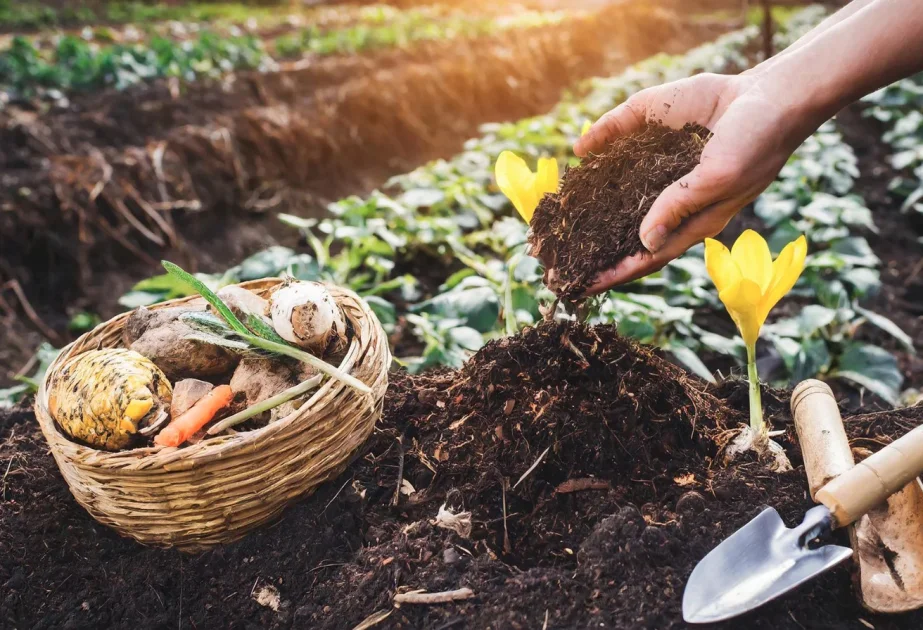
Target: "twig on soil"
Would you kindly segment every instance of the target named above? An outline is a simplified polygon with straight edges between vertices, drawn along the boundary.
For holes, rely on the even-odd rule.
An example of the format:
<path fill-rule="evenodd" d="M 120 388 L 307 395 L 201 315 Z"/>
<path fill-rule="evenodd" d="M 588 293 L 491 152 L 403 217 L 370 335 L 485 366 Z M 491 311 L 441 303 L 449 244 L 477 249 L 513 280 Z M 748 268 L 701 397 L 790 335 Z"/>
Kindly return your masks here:
<path fill-rule="evenodd" d="M 0 286 L 0 290 L 7 289 L 11 290 L 16 297 L 28 318 L 46 338 L 56 344 L 60 344 L 62 340 L 54 330 L 47 326 L 44 322 L 38 315 L 25 295 L 19 282 L 15 279 L 12 279 Z"/>
<path fill-rule="evenodd" d="M 607 490 L 611 488 L 610 482 L 604 480 L 591 478 L 580 478 L 576 479 L 569 479 L 561 483 L 555 489 L 555 494 L 564 494 L 588 490 Z"/>
<path fill-rule="evenodd" d="M 392 500 L 392 506 L 396 506 L 399 504 L 401 487 L 402 487 L 404 465 L 405 463 L 405 456 L 403 446 L 403 435 L 399 435 L 396 439 L 398 446 L 398 469 L 396 486 Z"/>
<path fill-rule="evenodd" d="M 534 471 L 543 460 L 549 451 L 551 447 L 549 445 L 542 453 L 532 465 L 519 479 L 514 485 L 512 489 L 516 489 L 528 476 L 530 474 Z"/>
<path fill-rule="evenodd" d="M 379 610 L 369 616 L 353 628 L 353 630 L 366 630 L 380 623 L 389 617 L 393 613 L 393 609 L 389 610 Z"/>
<path fill-rule="evenodd" d="M 507 479 L 503 476 L 501 485 L 502 493 L 503 526 L 504 528 L 504 538 L 503 543 L 504 553 L 510 554 L 512 550 L 508 532 L 507 519 L 508 518 L 507 514 L 506 493 Z"/>
<path fill-rule="evenodd" d="M 474 596 L 474 592 L 470 588 L 464 587 L 456 590 L 433 593 L 425 593 L 417 591 L 395 594 L 393 600 L 395 604 L 432 604 L 445 603 L 467 599 Z"/>
<path fill-rule="evenodd" d="M 348 483 L 354 479 L 353 477 L 344 482 L 343 484 L 334 496 L 330 499 L 321 512 L 319 516 L 322 516 L 333 502 L 341 493 Z"/>
<path fill-rule="evenodd" d="M 542 628 L 542 630 L 547 630 L 548 626 L 549 618 L 549 609 L 546 609 L 544 618 L 544 622 Z"/>

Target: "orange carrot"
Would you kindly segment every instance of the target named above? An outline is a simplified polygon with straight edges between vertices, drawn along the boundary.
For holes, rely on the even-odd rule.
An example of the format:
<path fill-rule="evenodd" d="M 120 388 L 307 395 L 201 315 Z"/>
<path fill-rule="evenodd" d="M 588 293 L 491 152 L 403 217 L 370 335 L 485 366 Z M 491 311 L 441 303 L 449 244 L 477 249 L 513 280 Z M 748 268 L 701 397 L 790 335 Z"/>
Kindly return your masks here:
<path fill-rule="evenodd" d="M 234 395 L 230 385 L 222 385 L 217 387 L 204 396 L 190 408 L 173 420 L 154 439 L 156 445 L 177 447 L 182 444 L 214 418 L 217 412 L 228 405 L 232 400 Z"/>

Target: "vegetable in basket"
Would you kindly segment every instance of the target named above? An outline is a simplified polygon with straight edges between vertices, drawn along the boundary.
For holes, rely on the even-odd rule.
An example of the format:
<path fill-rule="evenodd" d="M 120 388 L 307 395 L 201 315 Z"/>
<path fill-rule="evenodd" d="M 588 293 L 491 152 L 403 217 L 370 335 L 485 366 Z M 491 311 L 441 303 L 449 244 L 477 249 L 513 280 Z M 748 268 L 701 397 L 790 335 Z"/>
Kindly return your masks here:
<path fill-rule="evenodd" d="M 172 395 L 172 388 L 166 376 L 154 363 L 139 353 L 125 349 L 104 349 L 90 351 L 76 356 L 66 362 L 50 380 L 48 388 L 48 407 L 52 417 L 68 436 L 94 447 L 106 450 L 116 450 L 127 447 L 139 433 L 144 434 L 160 425 L 167 418 Z"/>

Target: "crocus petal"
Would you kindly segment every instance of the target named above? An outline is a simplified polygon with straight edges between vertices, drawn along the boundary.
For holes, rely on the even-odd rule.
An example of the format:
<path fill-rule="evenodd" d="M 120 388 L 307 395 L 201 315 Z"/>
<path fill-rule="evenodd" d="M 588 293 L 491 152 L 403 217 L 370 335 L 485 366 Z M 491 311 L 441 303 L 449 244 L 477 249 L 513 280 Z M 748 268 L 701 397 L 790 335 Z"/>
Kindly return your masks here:
<path fill-rule="evenodd" d="M 498 158 L 495 167 L 495 174 L 498 186 L 509 199 L 526 222 L 530 221 L 535 208 L 534 194 L 533 190 L 535 177 L 523 159 L 509 151 L 503 151 Z"/>
<path fill-rule="evenodd" d="M 791 290 L 803 271 L 807 252 L 807 241 L 804 235 L 785 246 L 773 265 L 773 277 L 770 287 L 765 293 L 761 303 L 762 316 L 764 320 L 773 307 Z"/>
<path fill-rule="evenodd" d="M 738 267 L 732 258 L 729 250 L 720 242 L 706 237 L 705 242 L 705 264 L 709 274 L 719 292 L 741 280 L 742 276 Z"/>
<path fill-rule="evenodd" d="M 773 277 L 772 257 L 768 245 L 763 237 L 753 230 L 745 230 L 733 245 L 731 252 L 731 256 L 736 263 L 743 277 L 752 281 L 758 285 L 761 292 L 766 292 Z"/>
<path fill-rule="evenodd" d="M 559 172 L 557 160 L 554 158 L 543 158 L 538 160 L 538 166 L 536 180 L 536 192 L 539 202 L 544 194 L 555 193 L 558 191 L 559 179 Z"/>
<path fill-rule="evenodd" d="M 759 286 L 751 280 L 744 278 L 719 292 L 719 297 L 736 323 L 744 341 L 749 346 L 755 344 L 760 332 L 762 321 L 760 309 L 760 305 L 762 294 Z"/>

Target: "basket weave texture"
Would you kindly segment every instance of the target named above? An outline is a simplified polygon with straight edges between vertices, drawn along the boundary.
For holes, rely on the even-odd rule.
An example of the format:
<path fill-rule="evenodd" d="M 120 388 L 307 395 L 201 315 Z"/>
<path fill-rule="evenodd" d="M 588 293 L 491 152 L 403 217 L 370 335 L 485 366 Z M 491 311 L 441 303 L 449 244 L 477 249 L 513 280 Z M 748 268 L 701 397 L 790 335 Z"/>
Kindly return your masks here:
<path fill-rule="evenodd" d="M 122 314 L 94 329 L 64 349 L 49 369 L 36 398 L 35 410 L 42 430 L 60 470 L 75 498 L 96 520 L 144 544 L 175 547 L 191 552 L 235 540 L 278 515 L 289 503 L 314 491 L 316 487 L 340 474 L 358 448 L 364 443 L 381 415 L 391 357 L 386 336 L 373 312 L 355 293 L 329 284 L 328 288 L 353 326 L 354 334 L 340 368 L 366 383 L 374 391 L 367 396 L 329 377 L 297 411 L 257 430 L 210 438 L 182 448 L 151 447 L 115 452 L 100 451 L 71 441 L 60 430 L 48 411 L 47 388 L 51 376 L 71 357 L 96 348 L 119 347 L 129 313 Z M 239 285 L 266 297 L 281 280 L 268 278 Z M 169 301 L 151 308 L 163 308 L 180 305 L 192 298 Z"/>

